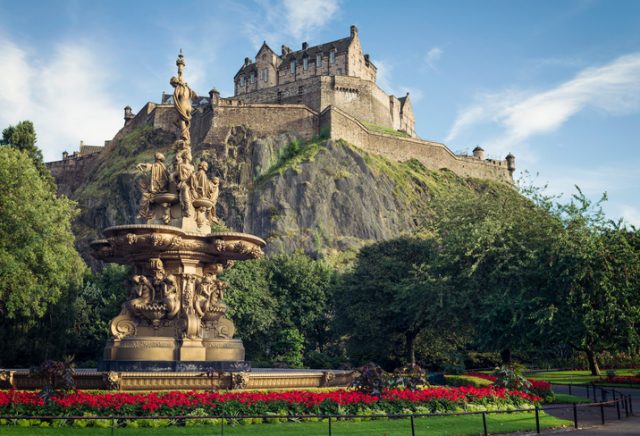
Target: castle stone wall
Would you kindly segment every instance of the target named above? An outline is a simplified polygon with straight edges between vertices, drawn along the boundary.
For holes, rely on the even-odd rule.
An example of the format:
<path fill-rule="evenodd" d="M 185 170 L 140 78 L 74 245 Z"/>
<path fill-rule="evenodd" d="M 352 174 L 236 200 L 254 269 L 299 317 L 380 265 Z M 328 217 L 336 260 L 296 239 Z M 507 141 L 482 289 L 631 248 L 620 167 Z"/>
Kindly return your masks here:
<path fill-rule="evenodd" d="M 247 106 L 227 106 L 221 105 L 214 108 L 213 127 L 223 132 L 230 128 L 243 125 L 264 136 L 286 133 L 294 133 L 304 140 L 309 140 L 318 134 L 319 128 L 319 114 L 302 104 L 287 104 L 283 105 L 273 104 L 256 104 Z"/>
<path fill-rule="evenodd" d="M 100 152 L 80 156 L 72 157 L 58 161 L 48 162 L 46 166 L 54 178 L 58 186 L 58 193 L 70 197 L 73 192 L 81 186 L 95 168 Z"/>
<path fill-rule="evenodd" d="M 460 156 L 453 154 L 444 144 L 413 138 L 406 138 L 369 131 L 365 126 L 356 119 L 338 108 L 330 107 L 321 113 L 320 128 L 330 127 L 330 138 L 335 139 L 342 139 L 371 153 L 379 155 L 391 160 L 404 161 L 411 159 L 417 159 L 428 168 L 433 170 L 448 169 L 463 177 L 472 177 L 495 180 L 512 183 L 512 175 L 508 168 L 506 160 L 482 160 L 469 156 Z"/>
<path fill-rule="evenodd" d="M 410 104 L 401 118 L 400 111 L 400 100 L 394 96 L 389 96 L 374 82 L 350 76 L 316 76 L 282 85 L 236 96 L 235 98 L 245 103 L 271 103 L 304 104 L 314 111 L 321 112 L 329 106 L 337 107 L 350 114 L 361 121 L 395 129 L 403 129 L 414 135 L 415 129 L 415 122 Z"/>

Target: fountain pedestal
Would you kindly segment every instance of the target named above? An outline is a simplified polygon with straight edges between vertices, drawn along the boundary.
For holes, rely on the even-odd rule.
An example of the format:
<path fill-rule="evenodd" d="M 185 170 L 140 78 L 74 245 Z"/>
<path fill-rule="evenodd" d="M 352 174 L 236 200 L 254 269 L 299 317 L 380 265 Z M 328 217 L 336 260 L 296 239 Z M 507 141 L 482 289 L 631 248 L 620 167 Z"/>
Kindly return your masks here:
<path fill-rule="evenodd" d="M 230 370 L 246 371 L 250 368 L 240 339 L 234 339 L 235 323 L 226 317 L 227 306 L 224 302 L 224 293 L 227 285 L 216 277 L 235 261 L 260 257 L 265 242 L 256 236 L 233 232 L 198 234 L 170 226 L 153 224 L 111 226 L 104 231 L 105 239 L 94 241 L 91 245 L 95 257 L 105 261 L 134 265 L 130 297 L 122 306 L 121 313 L 110 322 L 111 336 L 104 350 L 104 361 L 101 369 L 115 371 L 199 371 Z"/>

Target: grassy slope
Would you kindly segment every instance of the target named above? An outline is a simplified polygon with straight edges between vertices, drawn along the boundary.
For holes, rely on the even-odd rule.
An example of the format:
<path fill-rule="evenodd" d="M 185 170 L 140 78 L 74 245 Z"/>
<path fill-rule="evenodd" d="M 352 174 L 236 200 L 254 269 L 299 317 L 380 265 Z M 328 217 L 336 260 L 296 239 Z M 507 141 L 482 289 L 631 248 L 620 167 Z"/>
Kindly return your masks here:
<path fill-rule="evenodd" d="M 531 373 L 527 375 L 528 378 L 547 381 L 551 383 L 566 384 L 585 384 L 600 380 L 601 377 L 597 376 L 592 376 L 588 370 L 577 370 L 573 371 L 548 371 Z M 616 371 L 617 376 L 631 376 L 639 373 L 640 369 L 621 369 Z M 623 387 L 640 387 L 639 385 L 630 385 L 616 384 L 598 383 L 599 385 Z M 602 370 L 603 375 L 606 375 L 606 370 Z"/>
<path fill-rule="evenodd" d="M 443 435 L 474 435 L 482 432 L 482 415 L 464 416 L 416 418 L 415 423 L 416 434 Z M 249 435 L 258 433 L 262 435 L 326 435 L 328 431 L 328 422 L 313 422 L 309 423 L 291 423 L 225 426 L 224 435 Z M 341 421 L 332 423 L 332 430 L 334 435 L 402 435 L 411 434 L 410 419 L 401 420 L 381 420 L 357 422 Z M 513 414 L 488 415 L 487 420 L 489 432 L 493 434 L 521 431 L 535 431 L 534 413 L 511 413 Z M 43 436 L 64 434 L 71 435 L 111 435 L 111 429 L 91 428 L 72 428 L 56 429 L 31 427 L 27 428 L 4 426 L 0 430 L 3 435 L 26 435 Z M 220 434 L 220 427 L 170 427 L 158 429 L 137 429 L 129 428 L 117 429 L 115 433 L 129 436 L 158 434 L 183 435 Z M 568 426 L 570 422 L 541 413 L 541 429 Z"/>

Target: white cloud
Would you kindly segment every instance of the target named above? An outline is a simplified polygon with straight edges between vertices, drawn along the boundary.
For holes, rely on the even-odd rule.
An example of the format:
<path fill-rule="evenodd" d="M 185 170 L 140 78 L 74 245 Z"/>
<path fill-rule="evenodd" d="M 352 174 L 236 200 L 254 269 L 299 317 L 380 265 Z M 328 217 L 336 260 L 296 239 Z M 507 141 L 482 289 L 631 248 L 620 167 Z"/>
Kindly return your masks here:
<path fill-rule="evenodd" d="M 376 83 L 386 92 L 396 96 L 397 97 L 402 97 L 409 93 L 411 101 L 415 103 L 421 100 L 423 96 L 423 93 L 421 89 L 403 85 L 394 85 L 393 83 L 392 76 L 393 66 L 384 60 L 375 59 L 373 62 L 377 69 L 377 76 Z"/>
<path fill-rule="evenodd" d="M 503 148 L 521 143 L 530 137 L 551 132 L 559 128 L 570 118 L 586 108 L 593 108 L 612 113 L 630 113 L 640 108 L 640 53 L 634 53 L 619 58 L 604 66 L 584 69 L 572 79 L 548 90 L 536 93 L 512 90 L 480 95 L 476 97 L 476 102 L 459 113 L 447 136 L 446 141 L 452 141 L 471 127 L 480 124 L 497 124 L 502 131 L 494 141 Z"/>
<path fill-rule="evenodd" d="M 330 21 L 338 11 L 338 0 L 284 0 L 283 2 L 286 13 L 286 17 L 289 33 L 297 39 L 304 38 L 312 32 L 322 27 Z"/>
<path fill-rule="evenodd" d="M 309 40 L 320 29 L 329 23 L 340 11 L 340 0 L 257 0 L 258 12 L 246 7 L 242 9 L 247 18 L 245 29 L 247 34 L 256 48 L 265 40 L 284 44 L 287 39 L 292 38 L 296 41 Z"/>
<path fill-rule="evenodd" d="M 435 65 L 436 63 L 441 57 L 444 52 L 442 48 L 436 47 L 432 47 L 427 53 L 425 57 L 425 61 L 427 66 L 432 69 L 434 70 L 436 69 Z"/>
<path fill-rule="evenodd" d="M 639 208 L 624 204 L 620 205 L 620 214 L 624 221 L 640 229 L 640 208 Z"/>
<path fill-rule="evenodd" d="M 0 71 L 0 81 L 5 84 L 0 94 L 0 107 L 7 109 L 0 112 L 0 126 L 4 127 L 27 119 L 34 122 L 38 139 L 37 145 L 43 150 L 45 160 L 59 160 L 63 150 L 75 151 L 80 139 L 91 145 L 102 145 L 105 139 L 111 139 L 122 125 L 122 109 L 112 101 L 106 88 L 109 77 L 106 63 L 95 48 L 73 42 L 56 46 L 50 59 L 40 59 L 32 52 L 19 46 L 9 39 L 0 37 L 0 51 L 3 55 L 3 67 Z"/>

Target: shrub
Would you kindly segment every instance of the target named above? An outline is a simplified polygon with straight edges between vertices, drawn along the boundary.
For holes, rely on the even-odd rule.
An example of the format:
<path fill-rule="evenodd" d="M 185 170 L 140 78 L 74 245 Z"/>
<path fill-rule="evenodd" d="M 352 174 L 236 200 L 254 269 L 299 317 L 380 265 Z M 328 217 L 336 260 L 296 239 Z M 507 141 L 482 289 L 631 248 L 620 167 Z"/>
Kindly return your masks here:
<path fill-rule="evenodd" d="M 532 386 L 530 381 L 520 373 L 520 371 L 516 368 L 505 365 L 499 368 L 494 374 L 496 377 L 495 386 L 528 392 Z"/>
<path fill-rule="evenodd" d="M 493 384 L 493 382 L 484 378 L 482 378 L 466 375 L 445 375 L 445 384 L 449 386 L 457 387 L 462 386 L 485 387 L 489 386 Z"/>
<path fill-rule="evenodd" d="M 61 396 L 70 391 L 75 389 L 74 372 L 71 362 L 73 358 L 68 358 L 63 361 L 45 360 L 40 366 L 30 368 L 30 377 L 42 378 L 45 380 L 45 384 L 39 395 L 46 400 L 50 399 L 53 395 Z"/>
<path fill-rule="evenodd" d="M 367 394 L 378 395 L 385 389 L 389 387 L 390 381 L 390 375 L 378 365 L 372 362 L 361 367 L 356 370 L 357 376 L 352 383 L 352 386 L 358 390 Z"/>

